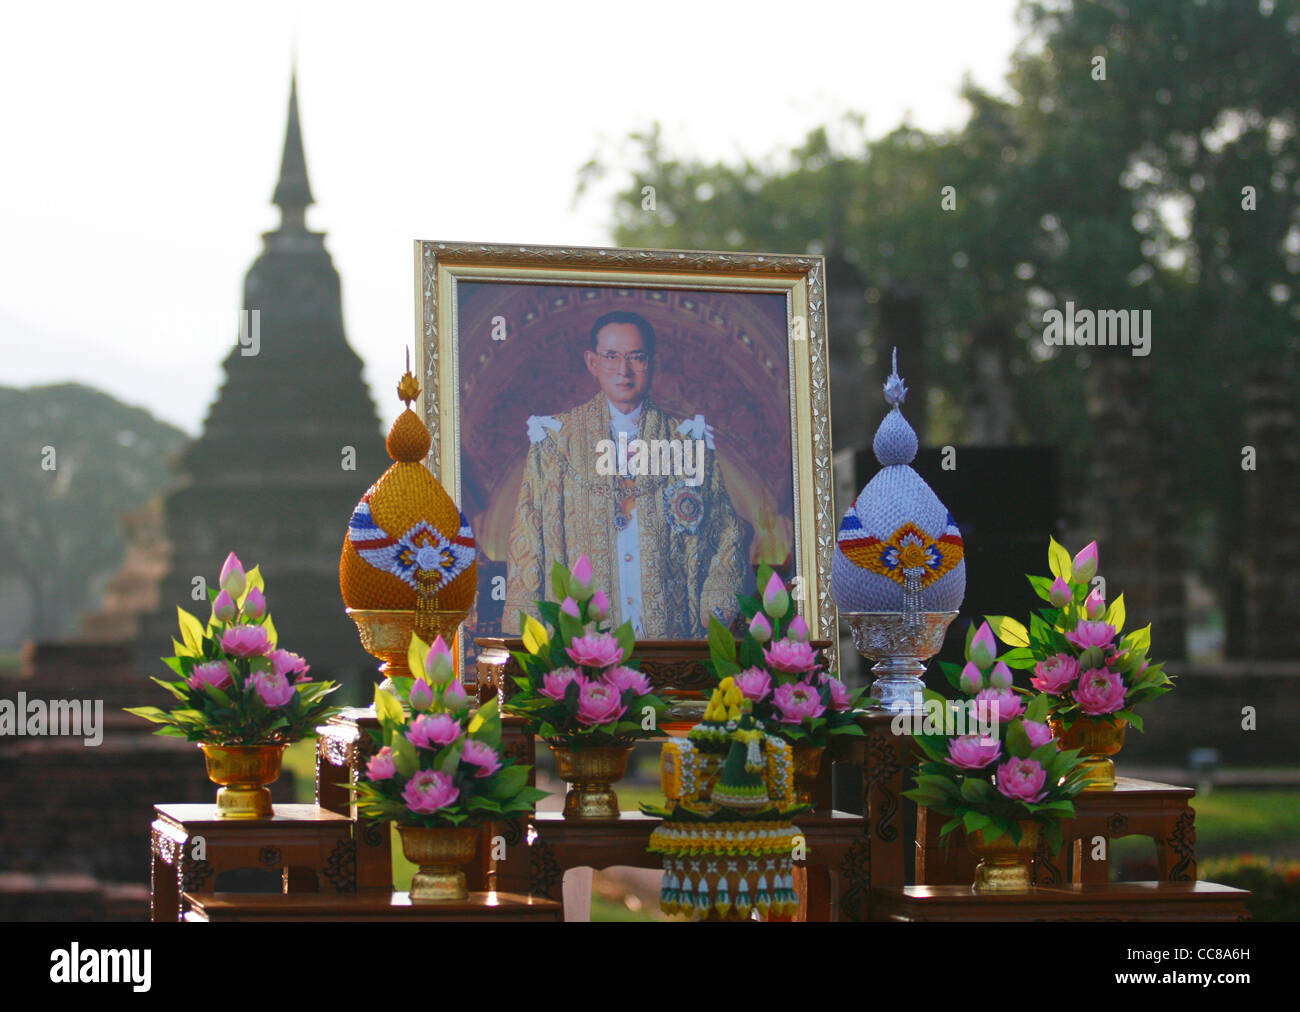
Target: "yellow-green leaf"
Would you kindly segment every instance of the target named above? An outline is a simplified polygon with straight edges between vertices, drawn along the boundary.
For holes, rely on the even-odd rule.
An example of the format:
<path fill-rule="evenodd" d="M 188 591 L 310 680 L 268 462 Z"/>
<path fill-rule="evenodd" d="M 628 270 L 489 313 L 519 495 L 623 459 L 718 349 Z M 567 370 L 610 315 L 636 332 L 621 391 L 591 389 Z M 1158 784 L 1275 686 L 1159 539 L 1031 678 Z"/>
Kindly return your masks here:
<path fill-rule="evenodd" d="M 200 651 L 192 650 L 180 643 L 173 637 L 172 642 L 174 653 L 177 657 L 195 657 L 200 655 Z"/>
<path fill-rule="evenodd" d="M 531 616 L 526 616 L 523 637 L 524 645 L 530 654 L 536 655 L 550 642 L 545 627 L 536 619 Z"/>
<path fill-rule="evenodd" d="M 1068 583 L 1072 575 L 1072 558 L 1066 549 L 1049 536 L 1049 567 L 1053 575 L 1059 577 Z"/>
<path fill-rule="evenodd" d="M 1028 647 L 1030 644 L 1028 632 L 1024 625 L 1014 619 L 1007 616 L 986 616 L 986 620 L 999 640 L 1010 647 Z"/>
<path fill-rule="evenodd" d="M 1108 608 L 1104 617 L 1104 621 L 1114 627 L 1117 633 L 1122 631 L 1126 618 L 1126 609 L 1122 592 L 1112 603 Z"/>
<path fill-rule="evenodd" d="M 403 735 L 394 735 L 391 747 L 395 765 L 398 772 L 407 777 L 411 776 L 419 769 L 418 758 L 414 745 Z"/>
<path fill-rule="evenodd" d="M 267 615 L 262 623 L 262 625 L 266 632 L 270 643 L 272 647 L 278 647 L 278 634 L 272 621 L 271 617 Z"/>
<path fill-rule="evenodd" d="M 178 606 L 177 608 L 179 625 L 185 645 L 196 657 L 201 653 L 204 630 L 203 625 L 193 616 Z"/>
<path fill-rule="evenodd" d="M 497 701 L 494 697 L 480 707 L 468 725 L 467 732 L 472 735 L 478 731 L 488 719 L 497 716 Z"/>
<path fill-rule="evenodd" d="M 425 667 L 425 660 L 429 647 L 414 631 L 408 649 L 408 667 L 414 676 L 428 682 L 428 677 Z"/>
<path fill-rule="evenodd" d="M 388 719 L 399 725 L 404 725 L 406 721 L 405 713 L 398 699 L 388 691 L 377 687 L 375 693 L 376 716 L 381 720 Z"/>

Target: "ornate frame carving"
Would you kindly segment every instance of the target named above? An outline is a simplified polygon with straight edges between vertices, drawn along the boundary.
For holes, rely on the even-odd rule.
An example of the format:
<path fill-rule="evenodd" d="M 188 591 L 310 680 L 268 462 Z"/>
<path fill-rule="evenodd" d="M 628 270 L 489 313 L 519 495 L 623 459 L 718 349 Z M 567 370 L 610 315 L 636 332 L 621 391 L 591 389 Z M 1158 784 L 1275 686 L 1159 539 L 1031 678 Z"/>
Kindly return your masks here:
<path fill-rule="evenodd" d="M 815 635 L 832 641 L 826 655 L 832 669 L 837 666 L 837 616 L 830 590 L 830 572 L 835 542 L 836 515 L 833 499 L 824 262 L 822 256 L 464 243 L 420 240 L 415 241 L 416 347 L 423 379 L 419 410 L 433 438 L 427 465 L 460 504 L 458 345 L 456 337 L 456 284 L 462 279 L 657 288 L 700 288 L 780 292 L 786 294 L 795 529 L 795 567 L 805 589 L 803 613 Z M 797 338 L 796 319 L 806 321 L 806 339 Z"/>

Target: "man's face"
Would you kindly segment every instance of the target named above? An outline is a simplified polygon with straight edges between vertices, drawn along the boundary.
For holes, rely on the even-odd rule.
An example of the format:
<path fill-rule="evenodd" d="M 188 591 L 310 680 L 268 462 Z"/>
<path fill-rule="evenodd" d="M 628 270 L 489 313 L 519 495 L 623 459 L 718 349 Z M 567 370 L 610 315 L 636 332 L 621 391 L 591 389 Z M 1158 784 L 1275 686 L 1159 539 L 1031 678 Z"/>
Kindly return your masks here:
<path fill-rule="evenodd" d="M 641 403 L 649 389 L 653 372 L 653 363 L 637 325 L 619 322 L 607 324 L 597 333 L 597 351 L 587 350 L 584 355 L 588 370 L 596 379 L 606 397 L 621 412 L 631 412 Z M 641 367 L 634 363 L 634 358 L 644 357 Z"/>

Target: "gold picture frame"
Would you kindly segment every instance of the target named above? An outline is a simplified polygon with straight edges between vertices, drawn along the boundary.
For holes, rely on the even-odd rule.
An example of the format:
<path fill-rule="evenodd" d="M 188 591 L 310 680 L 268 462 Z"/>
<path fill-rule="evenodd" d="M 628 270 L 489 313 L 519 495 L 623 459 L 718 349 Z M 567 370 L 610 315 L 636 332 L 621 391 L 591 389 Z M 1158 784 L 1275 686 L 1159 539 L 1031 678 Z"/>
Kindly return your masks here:
<path fill-rule="evenodd" d="M 833 497 L 824 260 L 822 256 L 491 244 L 417 240 L 415 244 L 416 318 L 416 357 L 423 381 L 418 410 L 433 437 L 427 465 L 463 510 L 460 304 L 463 287 L 481 283 L 520 286 L 556 286 L 555 291 L 588 293 L 593 299 L 618 295 L 661 298 L 660 292 L 692 304 L 703 301 L 690 293 L 719 293 L 717 299 L 755 295 L 780 296 L 784 304 L 792 516 L 794 592 L 814 637 L 832 641 L 826 661 L 836 667 L 836 611 L 830 592 L 830 577 L 837 517 Z M 473 369 L 496 350 L 481 341 Z"/>

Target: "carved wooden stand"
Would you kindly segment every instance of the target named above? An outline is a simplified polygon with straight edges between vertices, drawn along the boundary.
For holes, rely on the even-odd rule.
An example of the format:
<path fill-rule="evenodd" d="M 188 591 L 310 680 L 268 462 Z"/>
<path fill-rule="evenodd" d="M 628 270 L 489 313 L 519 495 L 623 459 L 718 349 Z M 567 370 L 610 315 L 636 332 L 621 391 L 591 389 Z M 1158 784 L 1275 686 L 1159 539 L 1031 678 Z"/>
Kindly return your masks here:
<path fill-rule="evenodd" d="M 327 883 L 335 894 L 356 892 L 356 853 L 350 819 L 312 805 L 279 805 L 270 819 L 236 820 L 216 818 L 214 805 L 181 804 L 155 806 L 156 817 L 151 828 L 151 921 L 176 921 L 182 915 L 182 893 L 210 890 L 218 872 L 253 867 L 282 873 L 285 893 L 324 892 Z"/>
<path fill-rule="evenodd" d="M 1155 844 L 1159 881 L 1190 882 L 1196 881 L 1194 811 L 1188 806 L 1195 793 L 1192 789 L 1119 776 L 1115 790 L 1083 793 L 1075 798 L 1076 816 L 1063 822 L 1064 848 L 1060 854 L 1048 853 L 1044 842 L 1035 858 L 1035 882 L 1042 887 L 1066 884 L 1108 884 L 1110 840 L 1131 835 L 1148 836 Z M 973 882 L 975 859 L 966 848 L 963 830 L 954 830 L 950 846 L 940 841 L 938 833 L 947 818 L 922 809 L 918 810 L 916 876 L 918 885 L 959 885 Z M 1098 836 L 1106 841 L 1097 859 L 1092 857 Z"/>
<path fill-rule="evenodd" d="M 876 890 L 873 899 L 874 919 L 900 921 L 1233 921 L 1247 919 L 1244 902 L 1249 892 L 1209 882 L 1137 882 L 1104 885 L 1073 884 L 1050 887 L 1036 886 L 1026 893 L 974 896 L 969 885 L 919 885 Z"/>

